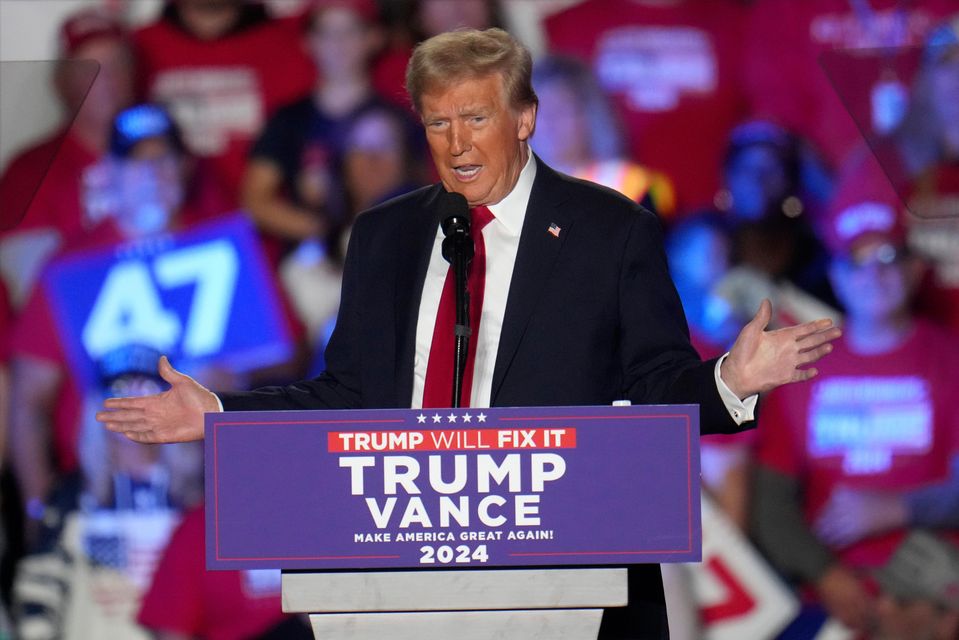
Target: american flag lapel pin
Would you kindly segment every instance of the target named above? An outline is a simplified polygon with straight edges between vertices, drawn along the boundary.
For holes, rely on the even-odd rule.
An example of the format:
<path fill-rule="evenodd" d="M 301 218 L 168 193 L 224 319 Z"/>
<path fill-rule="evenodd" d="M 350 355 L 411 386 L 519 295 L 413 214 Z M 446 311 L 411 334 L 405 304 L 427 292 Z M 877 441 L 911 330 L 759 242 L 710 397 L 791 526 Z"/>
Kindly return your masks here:
<path fill-rule="evenodd" d="M 555 223 L 551 223 L 548 228 L 548 232 L 552 235 L 557 238 L 559 237 L 561 231 L 561 227 L 560 227 Z"/>

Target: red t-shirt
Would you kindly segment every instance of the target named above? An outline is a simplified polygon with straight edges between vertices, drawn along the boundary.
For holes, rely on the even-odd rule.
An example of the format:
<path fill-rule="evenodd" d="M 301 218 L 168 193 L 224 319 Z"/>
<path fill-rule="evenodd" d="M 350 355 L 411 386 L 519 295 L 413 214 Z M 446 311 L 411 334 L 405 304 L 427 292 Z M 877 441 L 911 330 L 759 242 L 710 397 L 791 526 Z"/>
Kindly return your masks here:
<path fill-rule="evenodd" d="M 896 87 L 908 89 L 920 59 L 920 47 L 933 26 L 956 10 L 954 0 L 869 0 L 863 3 L 865 11 L 859 14 L 853 7 L 859 3 L 843 0 L 762 0 L 752 9 L 745 37 L 745 75 L 752 111 L 760 116 L 769 117 L 814 142 L 831 164 L 838 167 L 846 155 L 862 137 L 860 130 L 871 132 L 874 115 L 882 121 L 883 113 L 897 101 Z"/>
<path fill-rule="evenodd" d="M 98 160 L 98 156 L 86 147 L 72 133 L 60 131 L 18 154 L 10 163 L 0 179 L 0 200 L 3 204 L 0 231 L 32 229 L 40 227 L 56 228 L 64 238 L 69 238 L 84 230 L 83 221 L 83 206 L 81 185 L 84 172 Z"/>
<path fill-rule="evenodd" d="M 615 99 L 626 126 L 633 160 L 666 173 L 674 183 L 680 210 L 711 203 L 719 185 L 721 162 L 730 129 L 744 117 L 746 103 L 740 80 L 740 40 L 744 11 L 739 4 L 722 0 L 688 0 L 673 6 L 650 6 L 634 0 L 587 0 L 546 18 L 545 25 L 550 50 L 589 62 L 602 88 Z"/>
<path fill-rule="evenodd" d="M 158 631 L 168 631 L 211 640 L 235 640 L 261 634 L 286 619 L 281 610 L 279 580 L 271 581 L 265 573 L 238 571 L 206 571 L 205 566 L 204 510 L 202 506 L 188 513 L 173 535 L 154 575 L 153 582 L 144 598 L 137 620 L 143 626 Z"/>
<path fill-rule="evenodd" d="M 213 41 L 198 40 L 168 20 L 162 19 L 135 32 L 134 41 L 140 67 L 138 75 L 140 95 L 145 99 L 166 104 L 182 130 L 186 142 L 193 155 L 213 160 L 217 177 L 232 196 L 236 196 L 245 167 L 248 149 L 276 108 L 308 93 L 313 85 L 316 73 L 303 45 L 302 22 L 296 18 L 269 21 Z"/>
<path fill-rule="evenodd" d="M 911 336 L 894 351 L 878 355 L 852 354 L 844 338 L 834 342 L 835 350 L 817 365 L 821 373 L 809 383 L 782 386 L 769 395 L 761 412 L 757 456 L 764 465 L 799 480 L 803 494 L 803 509 L 808 522 L 813 523 L 837 486 L 874 491 L 904 492 L 944 481 L 949 475 L 950 459 L 959 452 L 959 415 L 955 408 L 955 387 L 959 374 L 959 340 L 928 323 L 918 322 Z M 899 530 L 874 536 L 837 551 L 841 560 L 850 566 L 875 567 L 886 561 L 905 534 Z"/>

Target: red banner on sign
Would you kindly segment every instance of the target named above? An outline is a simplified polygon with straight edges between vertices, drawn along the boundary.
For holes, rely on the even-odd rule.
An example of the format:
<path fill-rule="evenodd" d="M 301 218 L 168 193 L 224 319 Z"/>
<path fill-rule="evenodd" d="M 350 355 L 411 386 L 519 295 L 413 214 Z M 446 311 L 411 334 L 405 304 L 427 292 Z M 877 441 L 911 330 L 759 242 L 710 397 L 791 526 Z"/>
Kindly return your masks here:
<path fill-rule="evenodd" d="M 355 453 L 377 451 L 439 451 L 462 450 L 561 449 L 576 447 L 576 428 L 537 428 L 519 429 L 482 429 L 365 431 L 351 432 L 328 432 L 328 452 Z"/>

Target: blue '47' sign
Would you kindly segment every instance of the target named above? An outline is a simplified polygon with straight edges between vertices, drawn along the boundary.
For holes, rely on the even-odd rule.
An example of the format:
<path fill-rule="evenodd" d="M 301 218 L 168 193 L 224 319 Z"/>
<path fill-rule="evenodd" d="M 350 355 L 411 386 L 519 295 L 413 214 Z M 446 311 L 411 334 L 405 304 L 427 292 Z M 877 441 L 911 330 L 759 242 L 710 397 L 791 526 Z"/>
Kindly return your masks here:
<path fill-rule="evenodd" d="M 47 290 L 66 353 L 76 374 L 87 384 L 95 384 L 95 361 L 113 349 L 135 343 L 152 346 L 186 369 L 212 362 L 238 371 L 273 364 L 288 357 L 292 349 L 290 333 L 283 314 L 276 285 L 258 243 L 251 223 L 242 214 L 218 219 L 179 233 L 165 234 L 94 250 L 69 254 L 52 262 L 45 273 Z"/>

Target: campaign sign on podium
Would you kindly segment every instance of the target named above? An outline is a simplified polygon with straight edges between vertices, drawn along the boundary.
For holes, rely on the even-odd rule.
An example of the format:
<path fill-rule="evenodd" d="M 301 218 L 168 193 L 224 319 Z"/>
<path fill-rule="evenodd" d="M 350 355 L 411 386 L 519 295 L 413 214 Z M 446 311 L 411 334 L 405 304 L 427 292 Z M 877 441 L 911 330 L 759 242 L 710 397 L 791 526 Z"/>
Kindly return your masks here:
<path fill-rule="evenodd" d="M 207 566 L 211 569 L 357 569 L 468 568 L 564 565 L 621 565 L 652 562 L 693 562 L 701 559 L 698 406 L 665 406 L 246 412 L 215 413 L 206 415 Z"/>

